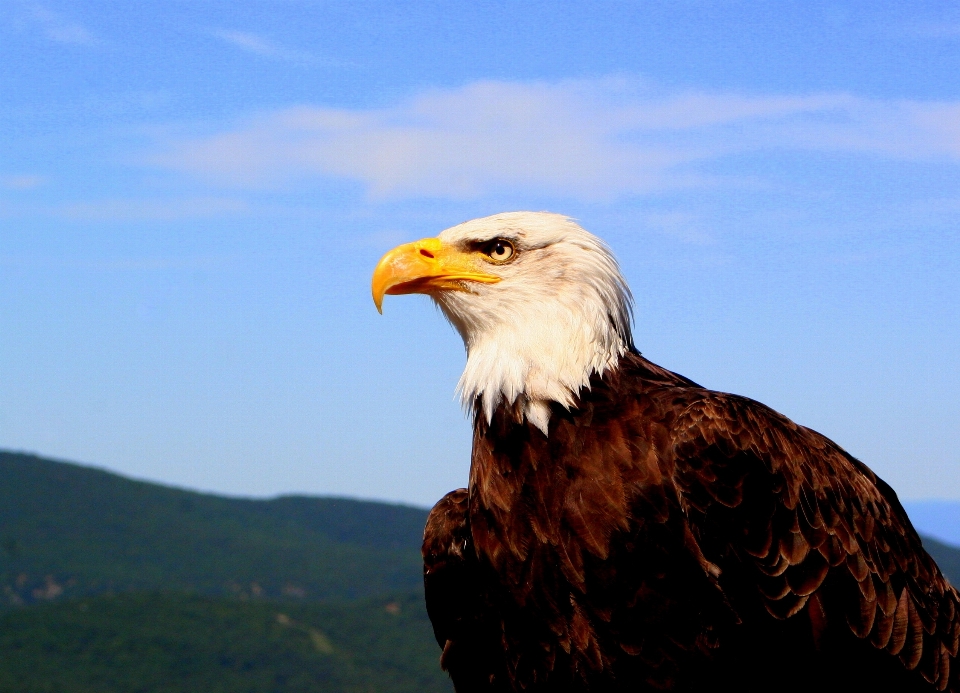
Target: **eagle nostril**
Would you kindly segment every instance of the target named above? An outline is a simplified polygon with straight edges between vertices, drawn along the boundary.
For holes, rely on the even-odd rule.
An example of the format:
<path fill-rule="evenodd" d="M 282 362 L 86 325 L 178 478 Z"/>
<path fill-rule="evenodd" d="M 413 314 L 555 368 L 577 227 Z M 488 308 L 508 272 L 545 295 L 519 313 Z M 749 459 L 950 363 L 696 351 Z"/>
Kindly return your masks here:
<path fill-rule="evenodd" d="M 419 251 L 422 256 L 432 259 L 434 259 L 434 255 L 428 250 L 421 248 Z"/>

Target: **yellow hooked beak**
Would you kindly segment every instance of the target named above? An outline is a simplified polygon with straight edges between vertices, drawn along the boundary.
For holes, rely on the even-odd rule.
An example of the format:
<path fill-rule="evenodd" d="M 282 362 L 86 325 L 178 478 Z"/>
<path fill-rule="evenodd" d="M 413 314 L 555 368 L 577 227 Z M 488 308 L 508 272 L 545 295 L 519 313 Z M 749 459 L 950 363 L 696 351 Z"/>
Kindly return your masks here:
<path fill-rule="evenodd" d="M 466 253 L 444 244 L 438 238 L 428 238 L 399 246 L 386 253 L 375 268 L 372 279 L 372 296 L 378 311 L 382 313 L 382 302 L 385 294 L 431 293 L 438 290 L 467 290 L 463 282 L 495 283 L 501 281 L 500 277 L 483 272 L 479 253 Z"/>

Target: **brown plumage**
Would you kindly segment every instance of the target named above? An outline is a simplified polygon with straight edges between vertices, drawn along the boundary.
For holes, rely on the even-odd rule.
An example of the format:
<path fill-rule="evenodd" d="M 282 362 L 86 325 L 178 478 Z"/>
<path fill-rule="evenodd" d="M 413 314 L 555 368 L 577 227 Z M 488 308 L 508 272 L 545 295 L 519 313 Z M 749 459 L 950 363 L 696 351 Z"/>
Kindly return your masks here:
<path fill-rule="evenodd" d="M 502 403 L 490 422 L 476 415 L 469 487 L 449 493 L 430 513 L 423 544 L 427 606 L 442 653 L 441 661 L 460 693 L 491 691 L 529 692 L 683 690 L 798 691 L 960 691 L 960 612 L 957 594 L 928 555 L 890 486 L 833 442 L 752 400 L 703 388 L 630 352 L 601 377 L 595 375 L 572 409 L 552 405 L 548 436 Z"/>

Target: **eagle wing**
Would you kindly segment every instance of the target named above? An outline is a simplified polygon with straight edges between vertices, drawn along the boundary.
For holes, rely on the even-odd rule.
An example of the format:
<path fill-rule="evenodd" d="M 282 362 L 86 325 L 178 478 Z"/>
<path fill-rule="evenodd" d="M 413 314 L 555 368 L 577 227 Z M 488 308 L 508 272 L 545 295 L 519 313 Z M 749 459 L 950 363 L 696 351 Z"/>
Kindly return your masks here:
<path fill-rule="evenodd" d="M 815 645 L 840 633 L 851 641 L 869 642 L 875 650 L 899 658 L 905 670 L 916 670 L 938 690 L 960 690 L 960 665 L 952 665 L 960 643 L 960 612 L 957 593 L 925 550 L 893 490 L 864 465 L 824 436 L 798 425 L 757 402 L 741 397 L 712 393 L 689 404 L 677 418 L 673 439 L 677 481 L 683 504 L 706 555 L 730 574 L 720 578 L 724 591 L 757 595 L 758 606 L 782 622 L 806 612 Z"/>
<path fill-rule="evenodd" d="M 466 517 L 468 494 L 467 489 L 458 489 L 445 495 L 430 512 L 425 528 L 422 549 L 426 606 L 438 644 L 442 647 L 462 628 L 461 622 L 465 614 L 474 606 L 463 603 L 475 595 L 465 594 L 464 584 L 470 582 L 470 554 L 465 550 L 469 543 L 469 531 Z"/>
<path fill-rule="evenodd" d="M 479 566 L 470 537 L 467 509 L 469 498 L 467 489 L 458 489 L 445 495 L 431 510 L 425 527 L 423 546 L 425 602 L 438 644 L 443 648 L 440 661 L 442 668 L 449 672 L 458 693 L 493 690 L 493 680 L 504 681 L 503 673 L 496 665 L 503 659 L 494 651 L 500 642 L 500 634 L 493 630 L 484 615 L 489 612 L 487 592 L 481 587 Z"/>

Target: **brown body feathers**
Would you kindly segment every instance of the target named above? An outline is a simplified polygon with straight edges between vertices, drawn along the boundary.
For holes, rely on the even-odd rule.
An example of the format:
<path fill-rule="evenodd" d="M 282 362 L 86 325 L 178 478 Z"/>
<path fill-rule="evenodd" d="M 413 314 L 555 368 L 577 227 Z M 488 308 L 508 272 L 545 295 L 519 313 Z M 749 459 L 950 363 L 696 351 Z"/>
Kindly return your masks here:
<path fill-rule="evenodd" d="M 958 595 L 923 548 L 893 491 L 868 468 L 827 439 L 746 398 L 712 392 L 630 353 L 601 378 L 595 377 L 572 411 L 554 405 L 547 436 L 501 406 L 489 426 L 483 416 L 476 417 L 469 489 L 454 490 L 436 505 L 428 519 L 423 548 L 427 607 L 443 652 L 441 659 L 459 693 L 513 691 L 562 693 L 577 691 L 952 691 L 960 693 L 960 607 Z"/>

